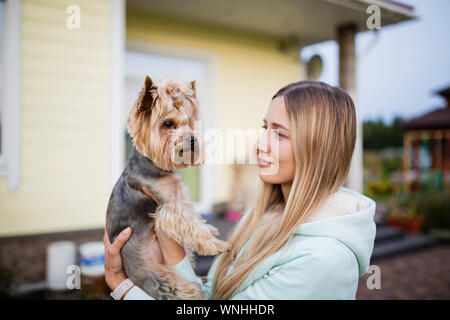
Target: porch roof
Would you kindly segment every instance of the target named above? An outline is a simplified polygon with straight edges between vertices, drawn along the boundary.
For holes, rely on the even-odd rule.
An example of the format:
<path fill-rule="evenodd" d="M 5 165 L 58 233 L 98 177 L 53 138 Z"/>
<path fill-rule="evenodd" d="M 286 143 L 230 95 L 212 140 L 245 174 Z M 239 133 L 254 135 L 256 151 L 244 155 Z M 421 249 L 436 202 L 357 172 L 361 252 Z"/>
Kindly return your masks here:
<path fill-rule="evenodd" d="M 306 45 L 334 39 L 336 38 L 336 28 L 341 25 L 350 24 L 355 24 L 358 31 L 367 31 L 366 22 L 369 15 L 366 11 L 369 5 L 375 4 L 381 8 L 381 27 L 417 18 L 412 7 L 397 1 L 389 0 L 253 0 L 188 0 L 127 0 L 127 6 L 168 16 L 172 16 L 221 26 L 233 29 L 242 30 L 277 37 L 295 39 L 299 41 L 301 45 Z"/>
<path fill-rule="evenodd" d="M 446 108 L 438 108 L 431 111 L 419 117 L 414 118 L 408 121 L 405 121 L 399 124 L 401 128 L 409 130 L 420 129 L 449 129 L 450 127 L 450 90 L 450 86 L 449 86 L 435 92 L 445 98 L 447 102 Z"/>

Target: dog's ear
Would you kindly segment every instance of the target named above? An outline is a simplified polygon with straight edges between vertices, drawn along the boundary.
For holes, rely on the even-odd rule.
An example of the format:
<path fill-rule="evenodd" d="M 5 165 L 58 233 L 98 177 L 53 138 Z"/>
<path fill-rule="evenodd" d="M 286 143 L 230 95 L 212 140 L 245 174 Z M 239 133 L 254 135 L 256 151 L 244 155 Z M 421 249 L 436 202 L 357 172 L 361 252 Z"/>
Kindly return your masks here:
<path fill-rule="evenodd" d="M 197 96 L 197 88 L 196 81 L 194 80 L 190 82 L 191 86 L 191 87 L 193 91 L 193 95 L 195 99 Z"/>
<path fill-rule="evenodd" d="M 143 140 L 142 137 L 142 128 L 145 122 L 148 122 L 148 117 L 151 113 L 152 108 L 153 104 L 153 96 L 151 90 L 156 88 L 153 84 L 153 82 L 149 76 L 146 76 L 143 88 L 142 88 L 136 101 L 134 108 L 131 109 L 127 119 L 127 128 L 130 135 L 133 139 L 133 145 L 142 153 Z"/>
<path fill-rule="evenodd" d="M 146 111 L 150 111 L 153 104 L 153 97 L 151 91 L 150 91 L 153 87 L 153 83 L 152 79 L 148 76 L 146 76 L 145 80 L 144 85 L 139 95 L 138 101 L 137 104 L 137 110 L 141 111 L 142 112 Z"/>

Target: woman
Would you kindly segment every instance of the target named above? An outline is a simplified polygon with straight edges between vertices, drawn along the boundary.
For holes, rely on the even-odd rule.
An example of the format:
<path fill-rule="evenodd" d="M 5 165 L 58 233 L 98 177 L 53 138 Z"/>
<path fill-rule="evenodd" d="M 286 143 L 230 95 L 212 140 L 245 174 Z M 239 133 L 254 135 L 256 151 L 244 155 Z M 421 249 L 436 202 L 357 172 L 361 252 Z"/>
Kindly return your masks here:
<path fill-rule="evenodd" d="M 361 194 L 342 187 L 348 174 L 356 138 L 356 116 L 353 101 L 345 91 L 318 81 L 301 81 L 286 86 L 278 91 L 273 98 L 263 123 L 264 132 L 259 138 L 256 150 L 262 185 L 254 209 L 248 212 L 234 228 L 228 240 L 232 249 L 216 257 L 204 283 L 196 275 L 183 248 L 160 231 L 156 230 L 164 261 L 186 280 L 198 282 L 207 297 L 211 299 L 355 299 L 359 277 L 365 273 L 370 263 L 376 229 L 374 221 L 375 202 Z M 128 229 L 111 244 L 105 236 L 106 253 L 105 262 L 106 281 L 112 290 L 127 277 L 121 268 L 120 249 L 131 233 Z M 127 293 L 124 299 L 154 299 L 134 285 Z"/>

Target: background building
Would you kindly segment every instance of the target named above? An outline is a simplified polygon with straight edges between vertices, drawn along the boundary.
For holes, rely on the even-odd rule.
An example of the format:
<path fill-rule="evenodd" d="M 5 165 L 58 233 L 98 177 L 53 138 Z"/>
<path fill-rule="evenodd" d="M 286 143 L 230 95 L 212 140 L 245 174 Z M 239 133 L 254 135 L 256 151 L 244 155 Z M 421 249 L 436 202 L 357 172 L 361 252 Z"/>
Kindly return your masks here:
<path fill-rule="evenodd" d="M 166 76 L 197 82 L 204 128 L 216 129 L 225 135 L 227 129 L 258 129 L 274 93 L 285 84 L 310 78 L 309 65 L 299 57 L 300 50 L 306 46 L 334 39 L 339 45 L 339 85 L 351 94 L 358 110 L 358 138 L 347 186 L 358 191 L 363 192 L 361 123 L 356 84 L 355 35 L 367 31 L 368 7 L 375 4 L 380 10 L 381 28 L 417 18 L 412 7 L 393 0 L 280 0 L 276 1 L 266 0 L 169 0 L 0 0 L 1 39 L 0 172 L 0 250 L 6 266 L 17 271 L 13 286 L 19 292 L 24 284 L 45 281 L 46 251 L 48 243 L 60 240 L 70 240 L 78 244 L 91 240 L 101 240 L 108 200 L 113 186 L 123 169 L 129 150 L 129 142 L 125 128 L 126 116 L 147 74 L 157 81 Z M 253 196 L 257 179 L 255 168 L 234 164 L 214 164 L 186 170 L 182 174 L 199 211 L 208 215 L 217 204 L 232 203 L 241 209 Z"/>
<path fill-rule="evenodd" d="M 447 104 L 444 108 L 439 108 L 431 111 L 421 116 L 402 123 L 401 127 L 406 130 L 404 137 L 404 155 L 403 159 L 404 163 L 404 181 L 406 190 L 413 191 L 422 187 L 433 186 L 448 191 L 450 190 L 450 87 L 437 91 L 436 92 L 446 100 Z"/>

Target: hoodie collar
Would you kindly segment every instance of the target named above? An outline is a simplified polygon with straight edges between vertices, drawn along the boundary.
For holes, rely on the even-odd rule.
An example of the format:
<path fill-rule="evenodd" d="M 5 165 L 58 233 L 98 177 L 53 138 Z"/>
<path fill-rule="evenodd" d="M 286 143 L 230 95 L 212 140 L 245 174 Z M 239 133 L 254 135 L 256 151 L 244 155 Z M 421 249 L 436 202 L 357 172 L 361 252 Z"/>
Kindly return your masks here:
<path fill-rule="evenodd" d="M 334 238 L 349 248 L 355 255 L 359 265 L 360 276 L 366 273 L 367 269 L 370 264 L 370 258 L 373 250 L 376 228 L 374 217 L 376 205 L 373 200 L 357 192 L 344 187 L 341 187 L 338 191 L 328 197 L 322 206 L 315 210 L 308 222 L 303 223 L 295 232 L 296 235 L 305 236 L 317 236 Z"/>

